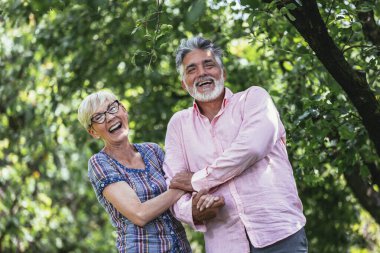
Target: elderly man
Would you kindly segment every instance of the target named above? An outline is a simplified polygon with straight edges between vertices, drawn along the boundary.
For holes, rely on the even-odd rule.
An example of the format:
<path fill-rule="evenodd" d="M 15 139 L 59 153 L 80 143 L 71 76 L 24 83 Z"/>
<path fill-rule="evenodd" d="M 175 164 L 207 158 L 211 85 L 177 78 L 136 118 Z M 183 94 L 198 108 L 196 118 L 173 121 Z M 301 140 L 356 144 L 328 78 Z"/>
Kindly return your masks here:
<path fill-rule="evenodd" d="M 278 113 L 269 95 L 263 88 L 253 86 L 242 92 L 234 94 L 224 86 L 226 74 L 222 61 L 222 50 L 214 45 L 211 41 L 200 37 L 196 37 L 188 40 L 183 40 L 177 51 L 176 64 L 182 80 L 182 86 L 194 99 L 193 106 L 174 114 L 168 125 L 165 143 L 166 151 L 164 169 L 171 183 L 170 187 L 196 192 L 206 188 L 215 194 L 224 197 L 225 206 L 214 204 L 214 213 L 204 213 L 193 204 L 193 197 L 190 193 L 182 196 L 172 208 L 175 217 L 191 226 L 196 230 L 205 232 L 206 251 L 210 253 L 275 252 L 307 252 L 307 241 L 304 228 L 306 221 L 302 211 L 302 204 L 298 195 L 291 165 L 288 159 L 285 142 L 285 130 Z"/>

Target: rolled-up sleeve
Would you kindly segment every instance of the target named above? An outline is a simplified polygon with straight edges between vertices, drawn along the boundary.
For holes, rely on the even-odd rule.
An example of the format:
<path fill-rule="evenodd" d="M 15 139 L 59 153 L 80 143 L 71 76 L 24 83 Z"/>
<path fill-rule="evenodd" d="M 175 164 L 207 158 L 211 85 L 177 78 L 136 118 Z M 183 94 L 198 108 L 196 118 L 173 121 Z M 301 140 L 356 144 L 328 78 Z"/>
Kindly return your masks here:
<path fill-rule="evenodd" d="M 259 87 L 251 87 L 248 91 L 241 99 L 243 114 L 243 120 L 238 134 L 232 144 L 210 165 L 196 172 L 192 178 L 192 185 L 194 189 L 198 191 L 206 186 L 209 189 L 219 185 L 241 174 L 247 168 L 266 156 L 271 150 L 279 138 L 279 118 L 277 110 L 269 94 L 263 89 Z"/>
<path fill-rule="evenodd" d="M 166 177 L 167 185 L 169 186 L 171 180 L 176 173 L 184 171 L 190 171 L 187 163 L 186 157 L 183 146 L 184 145 L 180 129 L 181 126 L 180 121 L 180 116 L 178 113 L 173 116 L 168 125 L 166 137 L 165 142 L 165 153 L 166 151 L 163 167 Z M 192 214 L 192 194 L 186 193 L 172 206 L 171 210 L 174 216 L 179 220 L 191 226 L 194 230 L 204 232 L 206 231 L 206 227 L 203 225 L 195 225 L 193 221 Z"/>

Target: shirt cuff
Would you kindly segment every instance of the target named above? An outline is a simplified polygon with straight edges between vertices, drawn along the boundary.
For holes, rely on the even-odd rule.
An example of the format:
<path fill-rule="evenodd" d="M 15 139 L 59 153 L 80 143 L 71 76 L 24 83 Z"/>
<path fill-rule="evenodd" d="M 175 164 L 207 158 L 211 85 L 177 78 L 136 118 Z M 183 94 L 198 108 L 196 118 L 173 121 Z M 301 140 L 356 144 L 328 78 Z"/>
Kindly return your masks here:
<path fill-rule="evenodd" d="M 192 199 L 195 194 L 196 194 L 194 191 L 191 197 L 189 193 L 189 197 L 188 201 L 184 202 L 180 211 L 180 216 L 182 217 L 182 221 L 183 221 L 187 224 L 194 230 L 198 232 L 203 232 L 203 233 L 207 231 L 206 226 L 203 224 L 194 224 L 194 222 L 192 214 Z"/>
<path fill-rule="evenodd" d="M 201 224 L 199 225 L 195 225 L 193 220 L 192 213 L 192 195 L 188 193 L 184 195 L 177 201 L 177 203 L 172 206 L 171 209 L 172 212 L 175 217 L 182 222 L 187 224 L 193 229 L 199 232 L 206 232 L 206 226 Z"/>
<path fill-rule="evenodd" d="M 191 217 L 191 222 L 189 224 L 192 228 L 194 230 L 198 232 L 200 232 L 205 233 L 207 230 L 206 226 L 203 224 L 205 223 L 201 224 L 194 224 L 194 221 L 192 217 L 193 217 L 192 214 L 192 205 L 191 206 L 191 211 L 190 209 Z M 192 199 L 196 194 L 196 192 L 193 192 L 192 194 L 191 203 L 192 203 Z"/>
<path fill-rule="evenodd" d="M 208 179 L 207 181 L 207 177 L 209 174 L 208 169 L 210 168 L 205 168 L 193 174 L 191 181 L 192 186 L 195 191 L 199 191 L 202 189 L 206 189 L 207 191 L 210 189 Z"/>
<path fill-rule="evenodd" d="M 206 225 L 203 224 L 199 225 L 200 224 L 195 225 L 194 222 L 191 226 L 193 230 L 197 231 L 195 232 L 200 232 L 204 233 L 208 231 L 207 230 Z"/>

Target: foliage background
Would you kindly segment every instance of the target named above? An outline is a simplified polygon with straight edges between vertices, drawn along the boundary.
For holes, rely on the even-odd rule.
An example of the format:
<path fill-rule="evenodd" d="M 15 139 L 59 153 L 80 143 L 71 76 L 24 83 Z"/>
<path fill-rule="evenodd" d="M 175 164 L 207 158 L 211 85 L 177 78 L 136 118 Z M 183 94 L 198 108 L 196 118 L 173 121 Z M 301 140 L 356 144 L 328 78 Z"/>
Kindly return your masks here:
<path fill-rule="evenodd" d="M 173 113 L 190 105 L 192 101 L 181 88 L 179 78 L 175 70 L 174 53 L 180 39 L 200 34 L 213 40 L 226 51 L 225 64 L 228 76 L 227 86 L 236 92 L 253 85 L 260 85 L 270 92 L 279 110 L 288 133 L 288 149 L 307 221 L 307 231 L 311 252 L 380 252 L 380 228 L 371 217 L 358 203 L 342 175 L 354 166 L 360 166 L 362 178 L 368 176 L 367 163 L 379 164 L 379 159 L 355 109 L 348 100 L 345 94 L 316 58 L 304 40 L 287 20 L 289 13 L 259 1 L 241 1 L 251 7 L 244 8 L 236 1 L 136 1 L 109 1 L 97 0 L 65 1 L 1 0 L 0 9 L 0 252 L 115 252 L 114 242 L 115 236 L 107 216 L 98 203 L 87 179 L 87 159 L 103 145 L 89 137 L 76 119 L 76 111 L 81 100 L 90 93 L 105 88 L 112 90 L 127 105 L 130 116 L 131 138 L 133 142 L 151 141 L 163 144 L 167 123 Z M 318 1 L 320 11 L 336 44 L 345 52 L 345 57 L 356 68 L 365 71 L 372 90 L 379 99 L 379 48 L 366 42 L 357 15 L 361 8 L 371 8 L 378 19 L 380 10 L 379 1 L 365 1 L 367 5 L 359 5 L 357 1 Z M 203 252 L 203 238 L 201 234 L 187 230 L 194 252 Z M 374 184 L 372 190 L 379 192 L 378 185 Z"/>

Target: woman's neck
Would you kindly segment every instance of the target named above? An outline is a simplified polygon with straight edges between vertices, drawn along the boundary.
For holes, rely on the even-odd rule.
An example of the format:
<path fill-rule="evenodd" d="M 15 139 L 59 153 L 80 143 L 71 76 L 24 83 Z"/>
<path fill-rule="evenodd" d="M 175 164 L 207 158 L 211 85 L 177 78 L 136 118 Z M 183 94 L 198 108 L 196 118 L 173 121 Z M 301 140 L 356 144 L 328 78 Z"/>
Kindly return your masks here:
<path fill-rule="evenodd" d="M 129 141 L 127 141 L 122 143 L 114 145 L 112 144 L 106 144 L 104 148 L 104 152 L 125 166 L 133 168 L 133 166 L 137 168 L 141 166 L 141 161 L 142 161 L 141 157 L 139 153 L 135 148 L 133 144 L 129 143 Z"/>

